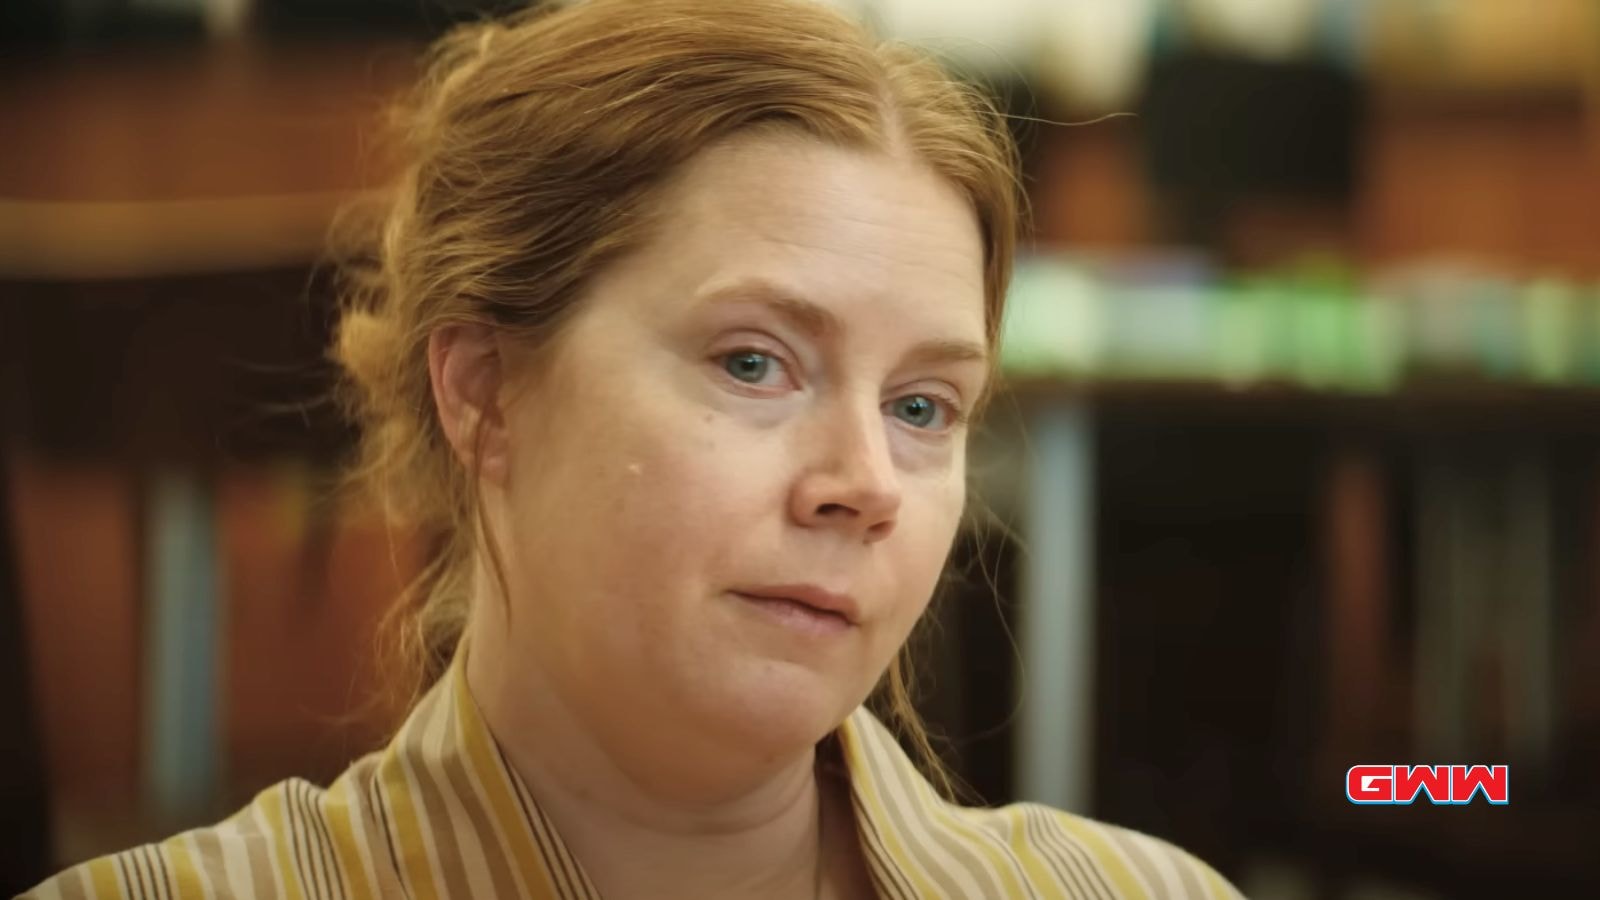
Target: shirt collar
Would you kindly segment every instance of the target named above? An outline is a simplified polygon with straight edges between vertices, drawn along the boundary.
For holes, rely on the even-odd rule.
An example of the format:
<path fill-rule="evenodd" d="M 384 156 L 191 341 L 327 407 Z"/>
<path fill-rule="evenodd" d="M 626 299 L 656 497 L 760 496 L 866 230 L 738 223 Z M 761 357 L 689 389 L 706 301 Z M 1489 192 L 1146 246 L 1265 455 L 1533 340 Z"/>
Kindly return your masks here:
<path fill-rule="evenodd" d="M 511 887 L 517 895 L 562 900 L 600 900 L 599 894 L 496 742 L 467 686 L 464 645 L 445 675 L 425 695 L 379 758 L 376 776 L 389 800 L 379 808 L 396 864 L 409 872 L 437 871 L 443 864 L 439 836 L 420 833 L 407 841 L 407 828 L 421 833 L 446 828 L 456 859 L 482 859 L 497 895 Z M 930 852 L 925 833 L 945 801 L 916 768 L 887 729 L 864 707 L 859 707 L 819 747 L 819 753 L 836 754 L 848 779 L 859 839 L 879 896 L 925 896 L 918 877 L 932 861 L 920 858 Z"/>

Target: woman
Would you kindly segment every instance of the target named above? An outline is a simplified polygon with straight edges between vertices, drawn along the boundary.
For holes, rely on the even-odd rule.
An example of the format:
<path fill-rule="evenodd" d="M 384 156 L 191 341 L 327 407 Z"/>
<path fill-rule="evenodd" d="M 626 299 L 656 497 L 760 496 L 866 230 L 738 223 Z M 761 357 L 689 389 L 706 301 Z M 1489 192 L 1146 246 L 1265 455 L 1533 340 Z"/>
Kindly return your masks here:
<path fill-rule="evenodd" d="M 422 697 L 388 748 L 358 761 L 326 791 L 295 779 L 267 790 L 228 822 L 72 869 L 33 892 L 42 897 L 220 897 L 894 898 L 1236 896 L 1211 869 L 1161 841 L 1033 805 L 978 811 L 948 804 L 862 702 L 881 684 L 890 720 L 924 750 L 897 656 L 931 596 L 963 514 L 966 424 L 987 397 L 1018 214 L 1012 149 L 990 108 L 911 51 L 876 45 L 848 21 L 806 0 L 594 0 L 458 32 L 444 42 L 402 128 L 412 159 L 391 199 L 370 274 L 347 311 L 336 346 L 366 438 L 364 470 L 396 513 L 443 539 L 407 613 Z"/>

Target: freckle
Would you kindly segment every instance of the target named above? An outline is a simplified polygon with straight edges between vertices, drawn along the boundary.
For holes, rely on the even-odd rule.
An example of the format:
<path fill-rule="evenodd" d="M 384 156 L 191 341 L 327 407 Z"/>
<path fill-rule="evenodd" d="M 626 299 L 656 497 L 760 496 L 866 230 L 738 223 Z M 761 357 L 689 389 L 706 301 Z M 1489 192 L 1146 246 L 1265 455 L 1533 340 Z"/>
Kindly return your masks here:
<path fill-rule="evenodd" d="M 703 421 L 707 424 L 709 424 L 713 421 L 714 415 L 712 412 L 705 412 Z"/>

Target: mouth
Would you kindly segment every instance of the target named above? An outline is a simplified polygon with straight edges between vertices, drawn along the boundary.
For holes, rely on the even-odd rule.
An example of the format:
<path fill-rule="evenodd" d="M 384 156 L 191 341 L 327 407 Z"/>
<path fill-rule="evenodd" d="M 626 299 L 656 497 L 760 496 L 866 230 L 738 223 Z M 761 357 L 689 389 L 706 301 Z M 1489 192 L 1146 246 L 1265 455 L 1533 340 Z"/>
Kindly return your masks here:
<path fill-rule="evenodd" d="M 810 632 L 831 633 L 853 628 L 858 622 L 857 604 L 849 595 L 828 591 L 812 585 L 783 585 L 775 586 L 743 587 L 729 592 L 734 596 L 771 615 L 781 623 Z"/>

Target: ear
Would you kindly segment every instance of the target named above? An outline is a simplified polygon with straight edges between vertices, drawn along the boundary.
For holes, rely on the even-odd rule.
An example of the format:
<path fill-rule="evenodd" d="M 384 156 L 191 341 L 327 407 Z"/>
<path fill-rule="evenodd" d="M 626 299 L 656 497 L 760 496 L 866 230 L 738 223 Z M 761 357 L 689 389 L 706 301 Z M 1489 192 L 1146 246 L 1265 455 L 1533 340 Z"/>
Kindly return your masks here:
<path fill-rule="evenodd" d="M 435 329 L 429 336 L 428 359 L 433 396 L 443 431 L 457 458 L 471 471 L 475 466 L 479 476 L 497 484 L 504 484 L 509 464 L 509 436 L 501 401 L 505 378 L 505 366 L 494 329 L 478 324 L 449 324 Z"/>

